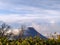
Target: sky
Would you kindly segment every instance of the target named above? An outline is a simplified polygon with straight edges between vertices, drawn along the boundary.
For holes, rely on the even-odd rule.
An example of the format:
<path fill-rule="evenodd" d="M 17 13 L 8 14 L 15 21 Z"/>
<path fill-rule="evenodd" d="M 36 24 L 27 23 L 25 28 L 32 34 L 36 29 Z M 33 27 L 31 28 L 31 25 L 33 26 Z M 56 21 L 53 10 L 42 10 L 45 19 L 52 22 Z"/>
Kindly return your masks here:
<path fill-rule="evenodd" d="M 0 23 L 1 21 L 11 25 L 11 26 L 16 27 L 20 26 L 20 24 L 24 24 L 32 26 L 37 29 L 39 29 L 37 31 L 41 33 L 46 33 L 55 32 L 55 31 L 60 33 L 59 29 L 60 31 L 60 0 L 0 0 Z"/>

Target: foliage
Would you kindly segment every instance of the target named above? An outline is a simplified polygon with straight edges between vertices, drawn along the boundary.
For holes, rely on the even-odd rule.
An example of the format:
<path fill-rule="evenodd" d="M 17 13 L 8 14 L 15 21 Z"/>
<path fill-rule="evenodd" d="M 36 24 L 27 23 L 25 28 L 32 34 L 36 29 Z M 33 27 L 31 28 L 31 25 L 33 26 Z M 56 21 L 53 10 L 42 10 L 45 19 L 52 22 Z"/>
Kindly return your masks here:
<path fill-rule="evenodd" d="M 22 31 L 22 36 L 20 38 L 13 40 L 15 39 L 11 40 L 9 38 L 8 39 L 6 35 L 3 34 L 11 28 L 11 27 L 5 24 L 5 23 L 1 25 L 0 28 L 0 45 L 60 45 L 60 36 L 59 34 L 57 39 L 53 38 L 55 39 L 42 39 L 38 36 L 33 37 L 29 36 L 31 37 L 22 38 L 23 34 L 23 29 L 24 29 L 22 25 L 22 29 L 21 33 Z M 55 34 L 56 34 L 56 33 L 55 32 Z M 11 34 L 10 33 L 10 35 L 11 35 Z M 8 35 L 8 37 L 9 37 L 9 36 Z"/>
<path fill-rule="evenodd" d="M 35 36 L 34 38 L 30 37 L 24 38 L 25 39 L 21 38 L 20 38 L 16 40 L 10 40 L 6 38 L 8 37 L 0 37 L 0 45 L 60 45 L 60 39 L 59 38 L 57 39 L 49 39 L 45 40 L 40 38 L 40 37 Z"/>

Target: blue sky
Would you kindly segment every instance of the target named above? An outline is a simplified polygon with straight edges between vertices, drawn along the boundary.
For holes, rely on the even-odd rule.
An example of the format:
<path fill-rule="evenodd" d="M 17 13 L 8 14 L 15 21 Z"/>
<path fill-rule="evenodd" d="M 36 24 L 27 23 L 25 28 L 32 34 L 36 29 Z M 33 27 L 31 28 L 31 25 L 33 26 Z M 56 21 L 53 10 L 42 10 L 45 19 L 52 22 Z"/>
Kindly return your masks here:
<path fill-rule="evenodd" d="M 57 31 L 58 33 L 60 29 L 60 28 L 59 24 L 60 26 L 60 0 L 0 0 L 0 21 L 2 21 L 12 25 L 13 26 L 15 26 L 15 23 L 17 27 L 19 24 L 29 24 L 27 25 L 31 24 L 30 25 L 35 27 L 36 29 L 36 25 L 40 25 L 38 27 L 42 28 L 40 29 L 42 30 L 38 29 L 39 33 L 41 31 L 42 32 L 46 32 L 44 33 L 52 31 L 51 32 Z M 34 24 L 35 24 L 35 25 L 34 26 Z M 56 28 L 56 26 L 57 26 L 57 27 Z"/>

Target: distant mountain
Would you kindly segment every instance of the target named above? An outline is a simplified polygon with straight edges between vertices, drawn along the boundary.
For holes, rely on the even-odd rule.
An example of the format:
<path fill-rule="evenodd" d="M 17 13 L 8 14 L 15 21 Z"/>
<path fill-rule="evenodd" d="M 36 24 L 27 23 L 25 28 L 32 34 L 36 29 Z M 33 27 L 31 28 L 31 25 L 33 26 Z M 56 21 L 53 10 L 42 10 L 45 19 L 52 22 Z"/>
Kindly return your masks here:
<path fill-rule="evenodd" d="M 32 27 L 27 27 L 27 29 L 23 30 L 23 37 L 27 37 L 32 36 L 32 37 L 37 36 L 41 37 L 39 38 L 47 39 L 47 38 L 38 32 Z M 8 37 L 11 38 L 11 37 L 15 38 L 19 38 L 21 33 L 19 31 L 20 34 L 15 35 L 13 34 Z M 6 22 L 0 21 L 0 25 L 4 23 Z M 12 36 L 16 36 L 14 37 Z M 17 32 L 16 31 L 16 33 L 17 33 Z M 9 32 L 9 34 L 10 34 L 10 33 Z"/>
<path fill-rule="evenodd" d="M 13 35 L 11 35 L 9 36 L 9 39 L 27 38 L 26 37 L 30 37 L 31 35 L 32 37 L 39 36 L 41 39 L 48 39 L 44 36 L 35 30 L 33 27 L 28 27 L 28 28 L 22 31 L 22 30 L 19 32 L 19 34 L 16 35 L 13 34 Z M 17 32 L 15 32 L 16 34 Z M 24 32 L 22 33 L 22 32 Z M 21 35 L 22 34 L 22 35 Z"/>
<path fill-rule="evenodd" d="M 37 36 L 41 37 L 39 38 L 47 39 L 47 38 L 38 32 L 32 27 L 28 27 L 28 29 L 26 30 L 24 30 L 24 34 L 22 34 L 26 37 L 33 36 L 31 37 Z"/>

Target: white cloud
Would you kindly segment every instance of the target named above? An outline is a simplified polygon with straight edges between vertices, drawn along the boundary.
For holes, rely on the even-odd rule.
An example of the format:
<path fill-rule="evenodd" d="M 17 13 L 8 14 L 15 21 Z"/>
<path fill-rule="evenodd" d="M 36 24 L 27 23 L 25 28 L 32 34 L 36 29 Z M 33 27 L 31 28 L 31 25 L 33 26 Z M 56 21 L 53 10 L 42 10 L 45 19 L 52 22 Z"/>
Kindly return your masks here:
<path fill-rule="evenodd" d="M 2 21 L 6 22 L 11 23 L 19 21 L 22 22 L 20 21 L 24 22 L 23 21 L 27 22 L 32 21 L 41 17 L 37 17 L 29 16 L 22 16 L 14 14 L 10 15 L 0 15 L 0 21 Z"/>
<path fill-rule="evenodd" d="M 48 22 L 51 23 L 52 21 L 52 19 L 55 23 L 58 22 L 59 22 L 60 16 L 47 16 L 49 15 L 42 16 L 38 14 L 24 14 L 26 15 L 20 14 L 5 14 L 7 15 L 3 14 L 0 14 L 0 21 L 3 21 L 8 23 L 19 22 L 19 23 L 24 22 L 32 22 L 37 20 L 42 21 L 40 20 L 45 21 L 43 20 L 47 21 L 48 24 Z"/>
<path fill-rule="evenodd" d="M 8 1 L 8 0 L 6 0 L 4 1 L 4 0 L 0 0 L 0 9 L 6 9 L 6 10 L 9 10 L 14 12 L 20 12 L 20 11 L 25 10 L 26 11 L 27 10 L 27 13 L 29 11 L 32 12 L 33 14 L 35 13 L 35 14 L 37 13 L 38 14 L 39 13 L 39 14 L 43 14 L 44 13 L 44 15 L 59 15 L 60 13 L 59 13 L 60 11 L 57 10 L 52 10 L 52 9 L 45 9 L 40 7 L 28 6 L 27 5 L 22 5 L 22 4 L 17 5 L 13 3 L 10 0 Z M 12 1 L 16 3 L 15 1 Z M 42 1 L 42 2 L 45 2 L 45 1 Z M 50 1 L 48 1 L 50 3 Z M 58 5 L 57 7 L 59 7 Z M 19 1 L 19 0 L 18 0 Z M 51 2 L 52 2 L 52 1 Z M 54 2 L 54 1 L 53 1 Z M 40 3 L 39 3 L 40 4 Z M 38 5 L 38 4 L 37 4 Z M 57 5 L 57 4 L 56 5 Z"/>
<path fill-rule="evenodd" d="M 3 14 L 0 14 L 0 21 L 3 21 L 7 23 L 14 23 L 14 22 L 23 23 L 23 22 L 32 22 L 33 23 L 34 21 L 39 20 L 38 22 L 40 21 L 41 22 L 41 19 L 42 21 L 45 21 L 50 23 L 57 23 L 57 22 L 60 22 L 59 18 L 60 19 L 60 10 L 59 9 L 60 9 L 60 6 L 59 6 L 60 4 L 56 4 L 56 1 L 41 1 L 41 3 L 39 2 L 39 0 L 38 1 L 34 0 L 34 1 L 36 1 L 36 2 L 34 2 L 34 4 L 32 2 L 33 6 L 32 5 L 30 6 L 30 4 L 29 1 L 27 1 L 28 2 L 29 6 L 25 4 L 18 4 L 18 3 L 16 3 L 16 0 L 13 0 L 13 1 L 12 0 L 0 0 L 0 9 L 6 10 L 17 13 L 17 14 L 15 14 L 13 13 L 13 14 L 11 13 L 10 14 L 4 14 L 4 11 Z M 41 29 L 46 31 L 46 28 L 47 30 L 50 30 L 48 29 L 49 28 L 44 26 L 44 27 L 42 26 L 41 28 L 39 25 L 38 27 L 35 28 L 38 28 L 39 26 Z M 26 14 L 23 14 L 24 10 Z M 17 2 L 19 2 L 19 0 L 17 0 Z M 35 7 L 34 5 L 36 5 Z M 20 13 L 22 13 L 21 15 Z M 26 3 L 26 0 L 25 3 Z M 23 1 L 24 2 L 24 0 Z M 48 8 L 46 9 L 46 8 Z M 53 26 L 55 28 L 55 27 Z M 21 0 L 22 1 L 22 0 Z M 30 1 L 31 2 L 31 1 Z M 54 10 L 53 10 L 54 9 Z M 19 14 L 18 14 L 19 13 Z M 55 25 L 55 24 L 54 24 Z M 57 28 L 56 29 L 57 29 Z M 58 29 L 59 29 L 59 28 Z M 39 29 L 38 30 L 39 30 Z"/>

